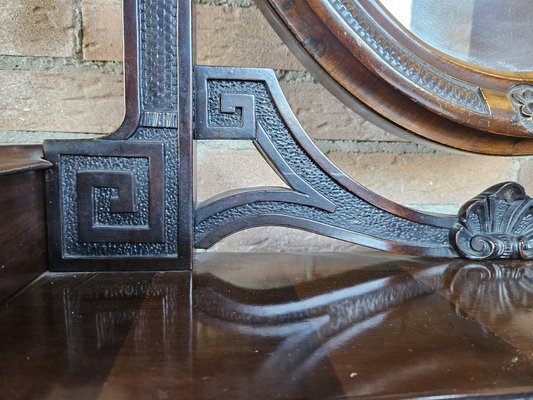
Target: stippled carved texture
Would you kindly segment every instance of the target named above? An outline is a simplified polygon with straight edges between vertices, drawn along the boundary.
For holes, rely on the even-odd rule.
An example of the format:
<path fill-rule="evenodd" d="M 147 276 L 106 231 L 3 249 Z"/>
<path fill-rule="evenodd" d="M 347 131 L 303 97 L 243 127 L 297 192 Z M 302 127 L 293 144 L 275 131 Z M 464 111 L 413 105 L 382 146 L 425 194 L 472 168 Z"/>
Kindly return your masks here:
<path fill-rule="evenodd" d="M 177 0 L 140 0 L 141 60 L 141 78 L 142 84 L 141 91 L 143 111 L 172 112 L 177 112 L 178 81 L 177 72 Z"/>
<path fill-rule="evenodd" d="M 143 142 L 163 142 L 165 160 L 160 160 L 160 165 L 139 153 L 132 157 L 122 148 L 122 154 L 111 155 L 112 152 L 103 151 L 103 155 L 91 156 L 88 149 L 85 154 L 64 154 L 59 156 L 59 167 L 63 253 L 63 257 L 98 257 L 165 256 L 177 254 L 178 237 L 177 230 L 178 221 L 177 198 L 178 187 L 177 174 L 177 151 L 176 134 L 174 130 L 154 129 L 145 128 L 139 130 L 128 142 L 138 144 L 142 153 Z M 93 224 L 95 228 L 102 227 L 115 232 L 115 239 L 107 242 L 97 241 L 81 241 L 79 235 L 80 220 L 78 207 L 87 200 L 78 198 L 78 172 L 90 171 L 92 175 L 131 172 L 133 179 L 135 210 L 126 212 L 112 210 L 111 201 L 121 197 L 120 188 L 115 186 L 93 187 L 91 199 L 94 210 Z M 153 228 L 153 213 L 164 215 L 164 220 L 154 220 L 164 231 L 161 240 L 141 239 L 136 243 L 127 229 Z M 165 175 L 160 189 L 165 193 L 150 192 L 154 177 Z M 164 205 L 157 201 L 154 197 L 163 197 Z M 102 141 L 104 150 L 107 142 Z M 150 236 L 159 237 L 152 232 Z M 153 203 L 149 204 L 150 195 Z M 154 174 L 153 167 L 158 169 Z"/>
<path fill-rule="evenodd" d="M 234 112 L 230 113 L 216 112 L 210 112 L 213 110 L 222 110 L 222 94 L 220 91 L 217 95 L 210 95 L 207 100 L 208 110 L 210 111 L 207 116 L 207 122 L 209 127 L 240 128 L 244 125 L 243 108 L 235 108 Z M 212 86 L 212 82 L 208 84 L 208 90 L 210 93 L 210 86 Z M 223 94 L 228 94 L 231 92 L 227 92 Z"/>
<path fill-rule="evenodd" d="M 120 162 L 114 165 L 115 169 L 120 171 L 120 164 L 124 164 L 131 160 L 132 167 L 129 171 L 134 171 L 131 173 L 132 181 L 135 182 L 133 197 L 134 199 L 133 206 L 133 210 L 124 212 L 111 212 L 112 204 L 111 199 L 120 197 L 121 188 L 107 187 L 94 187 L 95 210 L 94 223 L 100 225 L 119 225 L 124 226 L 133 225 L 144 225 L 148 224 L 148 209 L 149 205 L 148 186 L 148 167 L 146 158 L 133 158 L 125 160 L 119 158 Z M 108 161 L 114 162 L 113 158 Z"/>
<path fill-rule="evenodd" d="M 74 255 L 92 255 L 100 253 L 111 255 L 122 254 L 124 246 L 130 247 L 136 253 L 142 252 L 138 244 L 111 243 L 105 244 L 80 242 L 78 238 L 78 202 L 76 188 L 79 184 L 76 180 L 77 173 L 81 171 L 93 171 L 96 175 L 99 171 L 132 171 L 135 184 L 137 212 L 117 213 L 110 213 L 110 202 L 112 198 L 120 196 L 118 188 L 106 187 L 93 187 L 93 201 L 95 212 L 93 219 L 96 225 L 105 225 L 123 228 L 127 226 L 132 227 L 148 224 L 148 162 L 147 158 L 131 157 L 91 157 L 76 155 L 62 155 L 60 159 L 59 169 L 62 179 L 63 190 L 62 205 L 64 220 L 64 255 L 68 257 Z"/>
<path fill-rule="evenodd" d="M 149 141 L 159 141 L 164 143 L 164 171 L 157 172 L 164 177 L 164 207 L 165 235 L 166 237 L 164 245 L 159 248 L 160 254 L 172 255 L 177 253 L 177 248 L 179 240 L 178 233 L 178 165 L 179 159 L 177 138 L 178 132 L 173 129 L 164 129 L 140 128 L 132 138 L 140 142 Z M 156 251 L 155 247 L 152 251 Z"/>
<path fill-rule="evenodd" d="M 87 265 L 108 268 L 128 268 L 133 265 L 137 268 L 174 268 L 173 260 L 182 257 L 177 248 L 189 241 L 179 238 L 179 197 L 178 169 L 180 165 L 178 145 L 178 51 L 177 47 L 178 25 L 178 6 L 185 3 L 174 0 L 125 0 L 125 16 L 136 23 L 137 36 L 125 38 L 137 42 L 137 59 L 128 58 L 127 62 L 138 63 L 139 76 L 128 83 L 137 85 L 141 115 L 140 124 L 127 135 L 127 140 L 57 141 L 45 143 L 46 156 L 56 165 L 48 174 L 50 256 L 52 268 L 66 270 L 71 268 L 78 269 Z M 151 266 L 149 259 L 160 260 Z M 125 259 L 132 260 L 130 264 L 124 263 Z M 161 263 L 168 261 L 165 267 Z M 100 265 L 100 260 L 107 260 Z"/>
<path fill-rule="evenodd" d="M 436 95 L 454 105 L 480 114 L 490 115 L 490 110 L 479 88 L 445 74 L 426 63 L 408 50 L 399 45 L 391 36 L 378 27 L 373 20 L 359 4 L 358 0 L 323 0 L 328 2 L 336 11 L 341 18 L 364 43 L 372 49 L 375 55 L 383 60 L 390 67 L 417 86 Z"/>
<path fill-rule="evenodd" d="M 207 92 L 209 120 L 214 125 L 223 126 L 225 122 L 234 126 L 237 122 L 220 111 L 220 98 L 224 93 L 247 94 L 255 97 L 255 112 L 257 124 L 262 127 L 277 150 L 293 171 L 310 186 L 337 206 L 333 213 L 319 208 L 292 203 L 275 201 L 257 201 L 228 209 L 208 217 L 204 220 L 197 220 L 195 228 L 195 244 L 200 247 L 202 243 L 213 244 L 211 240 L 205 240 L 215 232 L 222 230 L 226 226 L 236 225 L 247 219 L 251 221 L 258 216 L 284 216 L 307 220 L 317 225 L 324 224 L 331 228 L 393 241 L 423 246 L 449 246 L 449 229 L 425 225 L 407 220 L 376 207 L 353 194 L 333 179 L 317 165 L 295 139 L 274 103 L 266 83 L 258 81 L 230 80 L 208 80 Z M 246 225 L 253 226 L 253 222 Z"/>

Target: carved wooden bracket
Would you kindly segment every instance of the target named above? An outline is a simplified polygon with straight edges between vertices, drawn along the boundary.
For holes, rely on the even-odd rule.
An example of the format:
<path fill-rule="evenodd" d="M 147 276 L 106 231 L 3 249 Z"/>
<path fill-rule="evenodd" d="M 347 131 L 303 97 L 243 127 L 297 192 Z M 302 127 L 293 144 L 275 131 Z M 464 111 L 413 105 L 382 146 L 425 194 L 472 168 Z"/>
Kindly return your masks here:
<path fill-rule="evenodd" d="M 126 115 L 123 125 L 106 139 L 85 141 L 50 141 L 45 144 L 46 157 L 55 165 L 47 172 L 47 192 L 50 264 L 53 270 L 151 269 L 191 268 L 192 247 L 207 248 L 233 232 L 257 226 L 276 225 L 297 228 L 378 249 L 420 256 L 486 258 L 531 257 L 533 219 L 530 199 L 518 185 L 509 183 L 489 189 L 464 207 L 459 217 L 421 213 L 392 202 L 368 190 L 337 169 L 315 145 L 300 125 L 285 99 L 273 71 L 264 69 L 191 66 L 191 3 L 184 0 L 124 0 L 125 34 Z M 290 188 L 268 187 L 238 190 L 220 194 L 200 204 L 193 211 L 193 131 L 195 140 L 250 140 Z"/>
<path fill-rule="evenodd" d="M 47 172 L 47 192 L 50 264 L 53 270 L 108 269 L 162 269 L 189 268 L 192 249 L 192 121 L 191 4 L 187 1 L 165 0 L 125 0 L 124 5 L 126 101 L 126 114 L 122 126 L 114 133 L 102 140 L 80 141 L 50 141 L 45 144 L 45 155 L 55 166 Z"/>

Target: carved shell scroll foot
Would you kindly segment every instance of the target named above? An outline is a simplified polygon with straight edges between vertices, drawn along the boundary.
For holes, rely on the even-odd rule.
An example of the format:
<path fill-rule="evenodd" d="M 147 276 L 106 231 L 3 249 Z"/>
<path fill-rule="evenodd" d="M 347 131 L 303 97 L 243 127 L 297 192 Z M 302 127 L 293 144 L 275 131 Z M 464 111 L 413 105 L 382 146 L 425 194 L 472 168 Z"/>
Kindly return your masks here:
<path fill-rule="evenodd" d="M 459 212 L 458 219 L 451 231 L 452 241 L 461 255 L 467 258 L 479 260 L 486 259 L 514 259 L 518 258 L 527 259 L 533 258 L 533 200 L 526 194 L 524 189 L 521 185 L 511 182 L 508 182 L 493 186 L 463 205 Z"/>

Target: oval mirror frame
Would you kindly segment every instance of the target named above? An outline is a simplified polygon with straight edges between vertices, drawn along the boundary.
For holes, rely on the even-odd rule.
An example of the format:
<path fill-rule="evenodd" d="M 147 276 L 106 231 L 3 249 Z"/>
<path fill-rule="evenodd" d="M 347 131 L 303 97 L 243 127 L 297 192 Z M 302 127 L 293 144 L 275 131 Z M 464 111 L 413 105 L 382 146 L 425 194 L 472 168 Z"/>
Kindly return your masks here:
<path fill-rule="evenodd" d="M 403 27 L 377 0 L 257 0 L 258 6 L 279 35 L 309 71 L 341 101 L 371 121 L 395 134 L 431 144 L 475 153 L 499 155 L 533 155 L 533 99 L 533 72 L 515 72 L 491 69 L 456 59 L 439 52 L 421 41 Z"/>

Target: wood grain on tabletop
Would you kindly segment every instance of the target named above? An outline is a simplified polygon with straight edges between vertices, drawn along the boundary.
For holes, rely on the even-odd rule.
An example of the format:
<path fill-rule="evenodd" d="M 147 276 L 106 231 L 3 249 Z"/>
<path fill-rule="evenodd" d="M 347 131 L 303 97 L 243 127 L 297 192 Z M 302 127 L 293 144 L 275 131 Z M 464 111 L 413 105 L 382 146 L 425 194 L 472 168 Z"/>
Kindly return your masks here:
<path fill-rule="evenodd" d="M 533 298 L 531 282 L 533 267 L 530 263 L 482 263 L 400 257 L 380 254 L 203 254 L 197 256 L 194 272 L 62 273 L 44 275 L 0 310 L 1 364 L 0 397 L 65 399 L 174 398 L 294 398 L 393 397 L 518 394 L 533 392 L 532 327 Z"/>

